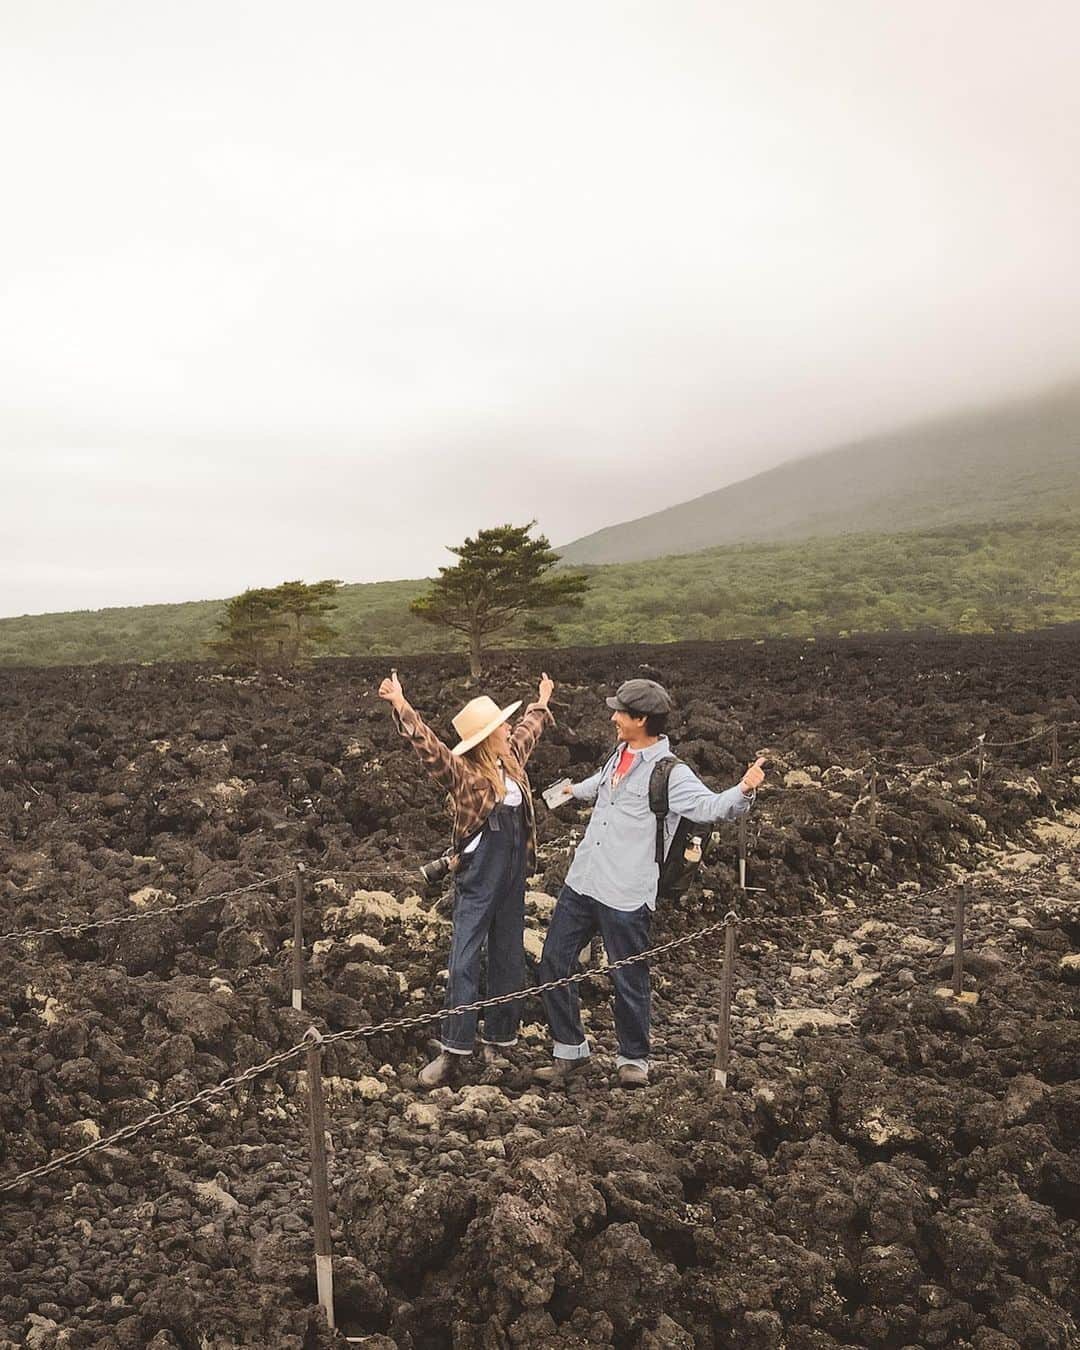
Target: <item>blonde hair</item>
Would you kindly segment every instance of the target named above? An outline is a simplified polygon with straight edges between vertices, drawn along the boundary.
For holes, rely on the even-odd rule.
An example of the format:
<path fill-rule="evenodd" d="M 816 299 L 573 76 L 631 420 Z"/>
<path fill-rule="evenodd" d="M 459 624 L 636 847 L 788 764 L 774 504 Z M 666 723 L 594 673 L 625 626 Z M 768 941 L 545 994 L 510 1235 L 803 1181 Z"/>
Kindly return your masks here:
<path fill-rule="evenodd" d="M 472 768 L 492 785 L 500 803 L 506 795 L 503 773 L 512 778 L 524 791 L 525 785 L 524 772 L 512 754 L 500 758 L 493 746 L 489 735 L 476 745 L 465 751 L 463 757 L 468 760 Z"/>

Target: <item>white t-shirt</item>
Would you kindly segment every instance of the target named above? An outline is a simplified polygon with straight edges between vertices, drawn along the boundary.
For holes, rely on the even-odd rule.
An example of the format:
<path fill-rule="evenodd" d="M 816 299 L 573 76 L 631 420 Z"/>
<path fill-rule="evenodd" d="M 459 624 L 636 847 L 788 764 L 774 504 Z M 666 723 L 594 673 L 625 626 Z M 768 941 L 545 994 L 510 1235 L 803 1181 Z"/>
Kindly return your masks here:
<path fill-rule="evenodd" d="M 523 800 L 521 789 L 517 782 L 504 772 L 503 779 L 505 790 L 505 795 L 501 804 L 508 807 L 515 808 L 521 805 Z M 481 830 L 462 852 L 468 854 L 474 851 L 479 844 L 483 831 Z"/>

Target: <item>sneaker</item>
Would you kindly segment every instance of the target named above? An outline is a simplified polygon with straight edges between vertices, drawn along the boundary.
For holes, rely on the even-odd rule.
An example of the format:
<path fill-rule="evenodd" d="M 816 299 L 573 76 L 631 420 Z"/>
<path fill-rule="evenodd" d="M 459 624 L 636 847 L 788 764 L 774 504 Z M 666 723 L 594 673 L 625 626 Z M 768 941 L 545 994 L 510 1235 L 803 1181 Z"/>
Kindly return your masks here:
<path fill-rule="evenodd" d="M 489 1068 L 505 1069 L 511 1067 L 511 1062 L 506 1053 L 510 1047 L 489 1043 L 481 1043 L 481 1054 L 484 1065 Z"/>
<path fill-rule="evenodd" d="M 444 1051 L 438 1054 L 418 1075 L 419 1086 L 425 1091 L 448 1085 L 457 1075 L 457 1066 L 456 1061 L 459 1057 Z"/>
<path fill-rule="evenodd" d="M 534 1082 L 550 1086 L 564 1083 L 580 1071 L 581 1067 L 587 1063 L 587 1059 L 580 1059 L 574 1060 L 559 1058 L 554 1058 L 551 1064 L 535 1069 L 531 1075 Z"/>
<path fill-rule="evenodd" d="M 640 1088 L 648 1086 L 649 1080 L 648 1072 L 635 1065 L 626 1064 L 619 1067 L 617 1072 L 619 1086 L 625 1088 Z"/>

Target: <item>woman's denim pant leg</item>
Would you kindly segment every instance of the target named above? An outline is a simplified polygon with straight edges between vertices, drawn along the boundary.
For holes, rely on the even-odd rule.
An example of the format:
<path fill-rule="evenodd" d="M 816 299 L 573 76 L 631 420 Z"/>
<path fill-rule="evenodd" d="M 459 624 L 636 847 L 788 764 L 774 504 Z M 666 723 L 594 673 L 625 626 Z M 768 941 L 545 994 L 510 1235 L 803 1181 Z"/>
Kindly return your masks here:
<path fill-rule="evenodd" d="M 456 878 L 449 969 L 444 1007 L 450 1008 L 477 1001 L 481 997 L 480 981 L 481 953 L 487 944 L 487 996 L 497 996 L 524 988 L 524 895 L 527 845 L 522 809 L 498 807 L 487 823 L 474 852 L 464 857 Z M 484 1039 L 501 1044 L 512 1044 L 516 1039 L 521 1013 L 520 999 L 484 1011 Z M 473 1011 L 442 1019 L 441 1040 L 444 1049 L 461 1054 L 474 1050 L 479 1014 Z"/>
<path fill-rule="evenodd" d="M 578 955 L 594 933 L 600 931 L 610 963 L 643 952 L 649 945 L 651 910 L 645 905 L 633 911 L 619 911 L 563 886 L 548 929 L 540 967 L 541 982 L 566 978 L 578 969 Z M 620 1063 L 647 1061 L 650 1047 L 650 983 L 648 963 L 641 961 L 612 973 L 615 990 L 614 1016 Z M 590 1052 L 580 1014 L 580 1003 L 577 985 L 568 985 L 543 995 L 557 1058 L 585 1058 Z"/>

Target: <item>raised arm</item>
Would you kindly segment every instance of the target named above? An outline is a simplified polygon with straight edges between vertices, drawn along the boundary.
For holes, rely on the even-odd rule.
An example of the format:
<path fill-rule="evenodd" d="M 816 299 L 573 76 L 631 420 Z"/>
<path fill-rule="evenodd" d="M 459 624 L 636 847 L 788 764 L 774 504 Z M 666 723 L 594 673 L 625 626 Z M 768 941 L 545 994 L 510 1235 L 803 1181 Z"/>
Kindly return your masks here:
<path fill-rule="evenodd" d="M 379 696 L 391 704 L 395 726 L 399 732 L 411 745 L 432 777 L 453 793 L 464 781 L 465 769 L 460 758 L 454 755 L 426 724 L 405 698 L 395 669 L 380 685 Z"/>
<path fill-rule="evenodd" d="M 555 685 L 548 675 L 544 673 L 539 684 L 538 699 L 529 706 L 512 731 L 509 738 L 511 748 L 519 763 L 525 766 L 546 726 L 554 724 L 554 719 L 549 709 L 548 704 Z"/>

